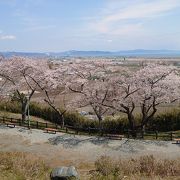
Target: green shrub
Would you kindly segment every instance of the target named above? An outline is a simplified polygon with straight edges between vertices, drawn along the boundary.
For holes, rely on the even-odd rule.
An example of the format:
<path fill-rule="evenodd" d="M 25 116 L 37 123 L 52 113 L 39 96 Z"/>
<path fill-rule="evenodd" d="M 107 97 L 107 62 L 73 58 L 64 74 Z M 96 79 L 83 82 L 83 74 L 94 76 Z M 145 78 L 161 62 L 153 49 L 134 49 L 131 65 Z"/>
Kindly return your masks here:
<path fill-rule="evenodd" d="M 0 110 L 6 111 L 14 113 L 21 113 L 21 104 L 17 102 L 8 102 L 2 101 L 0 104 Z"/>
<path fill-rule="evenodd" d="M 172 131 L 179 130 L 180 128 L 180 110 L 177 108 L 173 110 L 165 113 L 156 115 L 149 123 L 147 126 L 148 131 L 149 130 L 168 131 Z M 87 129 L 88 127 L 93 128 L 98 128 L 99 124 L 97 120 L 93 120 L 86 118 L 78 113 L 79 112 L 66 112 L 65 115 L 65 124 L 71 126 L 75 126 L 83 129 Z M 49 107 L 36 102 L 32 102 L 31 104 L 30 102 L 30 115 L 32 115 L 46 120 L 57 124 L 58 124 L 62 123 L 58 121 L 58 115 L 53 109 Z M 106 117 L 101 123 L 102 128 L 104 129 L 105 133 L 121 133 L 126 129 L 128 129 L 128 121 L 126 117 L 119 117 L 121 116 L 114 118 L 110 117 Z M 14 102 L 1 102 L 0 105 L 0 110 L 5 111 L 16 113 L 21 113 L 21 104 L 18 102 L 12 101 Z M 141 119 L 140 118 L 137 114 L 136 116 L 136 120 L 137 122 Z"/>
<path fill-rule="evenodd" d="M 102 120 L 102 126 L 104 129 L 106 133 L 121 133 L 125 130 L 123 129 L 128 129 L 128 122 L 127 118 L 121 117 L 123 118 L 119 117 L 114 119 L 110 118 L 106 118 L 103 122 Z"/>
<path fill-rule="evenodd" d="M 175 108 L 177 109 L 174 109 L 168 112 L 162 114 L 156 115 L 153 119 L 149 124 L 149 128 L 154 129 L 160 131 L 171 131 L 180 130 L 180 110 L 179 108 Z"/>

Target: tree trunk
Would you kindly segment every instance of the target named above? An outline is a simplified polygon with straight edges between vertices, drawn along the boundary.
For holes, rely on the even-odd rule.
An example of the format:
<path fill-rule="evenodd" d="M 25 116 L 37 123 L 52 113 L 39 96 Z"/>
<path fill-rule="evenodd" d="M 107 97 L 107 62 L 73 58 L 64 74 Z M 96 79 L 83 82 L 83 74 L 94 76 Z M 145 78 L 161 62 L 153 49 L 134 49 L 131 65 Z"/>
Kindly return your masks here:
<path fill-rule="evenodd" d="M 56 108 L 55 112 L 56 111 L 58 115 L 58 124 L 60 121 L 61 127 L 62 128 L 64 128 L 65 123 L 64 120 L 64 113 L 62 113 L 58 110 Z M 56 122 L 57 122 L 57 121 L 56 120 Z"/>
<path fill-rule="evenodd" d="M 22 117 L 22 123 L 24 123 L 26 119 L 27 115 L 28 103 L 27 101 L 23 102 L 22 105 L 21 111 Z"/>
<path fill-rule="evenodd" d="M 61 125 L 63 129 L 65 124 L 64 119 L 64 115 L 61 115 Z"/>
<path fill-rule="evenodd" d="M 153 101 L 151 105 L 149 106 L 147 106 L 147 102 L 145 100 L 141 107 L 142 116 L 141 125 L 141 127 L 140 125 L 142 132 L 144 127 L 145 129 L 145 127 L 148 123 L 153 117 L 157 111 L 156 106 L 159 104 L 156 104 L 156 97 L 153 97 Z"/>
<path fill-rule="evenodd" d="M 96 110 L 95 112 L 98 119 L 98 124 L 99 122 L 98 126 L 99 130 L 99 134 L 103 135 L 101 134 L 103 134 L 102 129 L 102 123 L 101 125 L 102 120 L 102 116 L 98 113 L 97 112 Z"/>
<path fill-rule="evenodd" d="M 132 137 L 135 138 L 137 137 L 136 129 L 135 124 L 135 120 L 133 115 L 131 114 L 133 113 L 128 113 L 128 118 L 131 132 Z"/>

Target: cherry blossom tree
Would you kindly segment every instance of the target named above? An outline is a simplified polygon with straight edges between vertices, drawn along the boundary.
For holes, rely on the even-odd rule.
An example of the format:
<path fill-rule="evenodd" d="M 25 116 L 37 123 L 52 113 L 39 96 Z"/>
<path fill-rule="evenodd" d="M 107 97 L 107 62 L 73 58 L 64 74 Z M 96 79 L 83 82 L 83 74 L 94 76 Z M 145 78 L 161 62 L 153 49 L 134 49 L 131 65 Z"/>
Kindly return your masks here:
<path fill-rule="evenodd" d="M 79 108 L 86 107 L 91 107 L 99 122 L 99 128 L 101 128 L 101 123 L 105 114 L 112 113 L 112 109 L 108 106 L 104 106 L 103 104 L 111 91 L 111 87 L 109 86 L 108 79 L 104 79 L 108 77 L 107 76 L 106 74 L 108 70 L 105 68 L 104 63 L 99 62 L 93 63 L 95 62 L 88 62 L 74 65 L 72 69 L 74 70 L 74 74 L 68 87 L 72 92 L 77 94 L 73 100 L 73 102 L 74 106 Z"/>
<path fill-rule="evenodd" d="M 139 70 L 135 72 L 127 72 L 127 74 L 116 74 L 116 76 L 112 78 L 112 82 L 111 85 L 113 89 L 112 95 L 107 98 L 104 105 L 110 107 L 118 112 L 126 113 L 129 121 L 129 126 L 132 131 L 132 136 L 137 136 L 135 131 L 139 128 L 142 130 L 153 117 L 157 111 L 157 107 L 162 104 L 171 103 L 179 100 L 180 88 L 180 77 L 176 68 L 171 66 L 152 64 L 149 65 L 145 66 Z M 140 124 L 137 124 L 134 114 L 134 110 L 139 107 L 141 108 L 141 120 Z"/>
<path fill-rule="evenodd" d="M 57 88 L 53 90 L 48 90 L 48 88 L 43 88 L 45 89 L 41 89 L 44 91 L 45 95 L 44 101 L 57 113 L 58 117 L 57 121 L 59 124 L 59 122 L 61 123 L 61 127 L 64 128 L 65 123 L 64 116 L 67 111 L 66 104 L 66 93 L 63 91 Z M 58 96 L 61 96 L 61 100 L 62 100 L 62 101 L 60 106 L 58 102 L 57 104 L 57 97 L 59 101 L 60 99 Z"/>
<path fill-rule="evenodd" d="M 0 62 L 0 77 L 2 78 L 0 82 L 1 88 L 1 96 L 6 96 L 15 92 L 17 97 L 21 103 L 22 107 L 22 120 L 25 121 L 29 102 L 36 91 L 40 91 L 44 92 L 44 101 L 58 114 L 58 119 L 61 123 L 62 127 L 64 127 L 64 116 L 68 108 L 73 106 L 80 107 L 90 106 L 99 121 L 100 128 L 104 115 L 119 112 L 126 114 L 129 121 L 129 126 L 132 131 L 132 135 L 137 136 L 135 131 L 139 128 L 142 130 L 146 126 L 156 113 L 159 105 L 171 103 L 179 100 L 180 88 L 180 76 L 179 69 L 172 66 L 151 63 L 150 65 L 145 64 L 137 70 L 133 71 L 127 68 L 114 64 L 110 61 L 96 61 L 98 62 L 88 61 L 60 62 L 56 62 L 56 63 L 38 60 L 34 60 L 20 57 L 14 57 L 10 59 L 2 59 Z M 135 118 L 135 109 L 140 108 L 141 119 L 138 123 Z M 66 99 L 72 92 L 74 96 L 72 102 L 68 103 Z M 62 101 L 61 105 L 56 102 L 61 97 Z M 25 95 L 21 92 L 25 90 L 27 91 L 27 95 Z"/>
<path fill-rule="evenodd" d="M 134 83 L 136 88 L 139 89 L 136 94 L 137 98 L 136 99 L 136 104 L 140 105 L 141 111 L 141 121 L 140 123 L 141 129 L 145 129 L 145 127 L 150 120 L 151 120 L 157 111 L 157 107 L 160 105 L 167 104 L 171 104 L 180 99 L 180 78 L 179 74 L 178 69 L 172 66 L 161 65 L 153 64 L 148 64 L 150 65 L 146 66 L 137 72 L 134 77 Z"/>
<path fill-rule="evenodd" d="M 0 61 L 4 60 L 6 58 L 4 56 L 0 54 Z"/>
<path fill-rule="evenodd" d="M 39 86 L 37 84 L 44 86 L 45 81 L 44 80 L 44 73 L 48 66 L 47 66 L 45 61 L 36 61 L 34 60 L 21 57 L 13 57 L 10 59 L 6 59 L 0 62 L 0 77 L 2 78 L 1 85 L 1 95 L 6 96 L 15 93 L 17 98 L 21 104 L 22 119 L 23 123 L 26 119 L 27 110 L 32 97 L 35 92 L 39 90 Z"/>
<path fill-rule="evenodd" d="M 110 81 L 109 80 L 111 87 L 111 92 L 110 96 L 108 96 L 103 104 L 104 106 L 112 108 L 115 112 L 118 112 L 126 114 L 129 121 L 129 126 L 132 131 L 133 136 L 135 136 L 135 131 L 136 127 L 134 113 L 133 115 L 136 105 L 136 101 L 135 99 L 136 95 L 135 95 L 139 89 L 140 88 L 135 87 L 133 83 L 133 73 L 127 69 L 126 70 L 120 73 L 119 72 L 115 74 L 112 75 Z"/>
<path fill-rule="evenodd" d="M 67 94 L 66 88 L 68 81 L 69 83 L 68 77 L 69 79 L 69 69 L 68 64 L 64 63 L 60 63 L 56 62 L 56 63 L 51 62 L 50 64 L 50 68 L 45 71 L 45 76 L 44 76 L 46 83 L 46 85 L 42 84 L 43 83 L 39 84 L 39 83 L 35 81 L 40 89 L 44 92 L 44 101 L 56 112 L 58 117 L 57 122 L 61 122 L 61 126 L 63 129 L 65 124 L 64 120 L 64 116 L 67 111 L 68 107 L 67 106 L 67 102 L 66 98 Z"/>
<path fill-rule="evenodd" d="M 99 126 L 101 129 L 101 124 L 104 115 L 110 112 L 110 108 L 107 106 L 103 106 L 103 104 L 110 91 L 107 83 L 99 80 L 89 80 L 89 81 L 81 83 L 82 84 L 76 84 L 74 87 L 73 85 L 69 86 L 69 89 L 73 92 L 79 94 L 73 99 L 75 106 L 76 107 L 80 108 L 90 106 L 94 112 L 99 122 Z"/>

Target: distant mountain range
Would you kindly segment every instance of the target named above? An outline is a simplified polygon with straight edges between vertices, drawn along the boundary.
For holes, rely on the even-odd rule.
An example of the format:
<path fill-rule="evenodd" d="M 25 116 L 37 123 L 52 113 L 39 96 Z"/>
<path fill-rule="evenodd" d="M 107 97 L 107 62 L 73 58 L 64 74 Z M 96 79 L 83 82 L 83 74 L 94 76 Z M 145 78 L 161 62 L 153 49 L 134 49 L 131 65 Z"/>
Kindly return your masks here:
<path fill-rule="evenodd" d="M 54 58 L 63 57 L 104 57 L 124 56 L 133 57 L 180 57 L 180 50 L 148 50 L 139 49 L 135 50 L 130 50 L 111 52 L 113 51 L 79 51 L 75 50 L 60 52 L 46 52 L 42 53 L 32 52 L 0 52 L 0 54 L 6 57 L 17 56 L 36 57 L 56 57 Z"/>

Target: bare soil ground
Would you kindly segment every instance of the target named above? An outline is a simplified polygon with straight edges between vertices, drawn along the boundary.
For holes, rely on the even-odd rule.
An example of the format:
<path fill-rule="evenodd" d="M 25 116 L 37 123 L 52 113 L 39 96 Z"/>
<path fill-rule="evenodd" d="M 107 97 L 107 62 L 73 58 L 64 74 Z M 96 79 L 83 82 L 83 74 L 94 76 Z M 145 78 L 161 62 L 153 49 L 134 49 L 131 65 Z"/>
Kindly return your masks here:
<path fill-rule="evenodd" d="M 134 158 L 143 155 L 148 155 L 152 154 L 156 157 L 163 158 L 167 158 L 174 159 L 180 156 L 180 145 L 175 144 L 171 141 L 161 141 L 139 140 L 130 140 L 126 139 L 120 140 L 110 140 L 106 138 L 101 138 L 93 136 L 83 136 L 66 134 L 62 133 L 52 134 L 45 133 L 41 130 L 29 130 L 25 128 L 20 127 L 12 128 L 5 127 L 4 125 L 0 125 L 0 151 L 9 152 L 29 152 L 41 157 L 52 167 L 68 165 L 72 165 L 76 167 L 79 171 L 81 175 L 86 174 L 90 170 L 94 168 L 94 161 L 101 156 L 104 155 L 110 156 L 114 158 Z"/>

